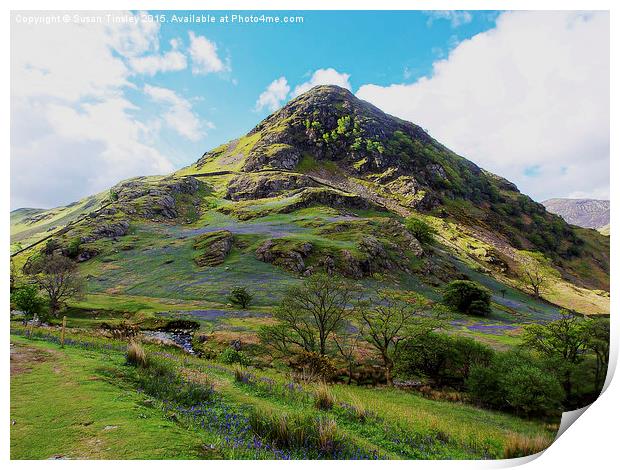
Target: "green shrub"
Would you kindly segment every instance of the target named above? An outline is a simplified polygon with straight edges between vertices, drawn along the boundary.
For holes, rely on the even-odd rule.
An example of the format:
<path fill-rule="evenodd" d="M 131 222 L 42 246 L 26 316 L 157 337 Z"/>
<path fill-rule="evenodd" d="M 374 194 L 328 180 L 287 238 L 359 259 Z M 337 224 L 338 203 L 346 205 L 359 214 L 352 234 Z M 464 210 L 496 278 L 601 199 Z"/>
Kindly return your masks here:
<path fill-rule="evenodd" d="M 228 299 L 232 304 L 239 305 L 242 309 L 246 309 L 249 305 L 253 299 L 253 295 L 247 291 L 246 287 L 234 287 L 231 292 Z"/>
<path fill-rule="evenodd" d="M 234 348 L 228 347 L 220 355 L 220 360 L 227 364 L 238 364 L 243 366 L 247 366 L 251 364 L 251 359 L 242 351 L 238 351 Z"/>
<path fill-rule="evenodd" d="M 404 341 L 395 362 L 395 371 L 398 376 L 405 379 L 428 379 L 438 386 L 449 386 L 459 390 L 463 389 L 472 368 L 476 365 L 488 366 L 494 355 L 494 351 L 489 347 L 472 339 L 439 333 L 430 333 L 419 338 Z"/>
<path fill-rule="evenodd" d="M 561 411 L 561 404 L 564 397 L 564 392 L 556 377 L 540 368 L 532 358 L 516 352 L 511 351 L 497 354 L 489 366 L 476 365 L 472 368 L 467 384 L 471 396 L 481 404 L 493 408 L 512 411 L 521 415 L 532 416 L 551 415 Z"/>
<path fill-rule="evenodd" d="M 443 292 L 443 302 L 447 305 L 459 311 L 470 315 L 485 316 L 491 312 L 490 304 L 491 300 L 491 291 L 477 282 L 464 280 L 455 280 L 446 285 Z"/>
<path fill-rule="evenodd" d="M 433 236 L 437 233 L 434 228 L 422 219 L 412 216 L 407 219 L 405 223 L 406 227 L 409 231 L 420 243 L 428 245 L 433 244 L 435 240 Z"/>
<path fill-rule="evenodd" d="M 67 248 L 66 251 L 67 256 L 73 259 L 74 259 L 79 255 L 81 243 L 81 239 L 80 237 L 76 237 L 72 239 Z"/>
<path fill-rule="evenodd" d="M 45 301 L 43 298 L 38 295 L 38 289 L 32 285 L 26 285 L 16 289 L 10 294 L 10 304 L 16 309 L 24 313 L 26 320 L 34 318 L 41 314 Z"/>

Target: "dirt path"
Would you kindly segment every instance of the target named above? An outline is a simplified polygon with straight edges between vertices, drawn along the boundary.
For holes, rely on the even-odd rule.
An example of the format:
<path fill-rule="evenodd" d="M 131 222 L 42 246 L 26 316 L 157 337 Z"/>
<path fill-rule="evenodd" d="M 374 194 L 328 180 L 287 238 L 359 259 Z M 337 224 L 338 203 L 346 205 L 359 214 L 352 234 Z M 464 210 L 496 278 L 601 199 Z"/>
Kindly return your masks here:
<path fill-rule="evenodd" d="M 33 364 L 47 362 L 55 352 L 50 350 L 44 350 L 37 348 L 30 347 L 25 345 L 11 342 L 10 345 L 10 373 L 11 377 L 20 374 L 29 372 L 33 369 Z"/>

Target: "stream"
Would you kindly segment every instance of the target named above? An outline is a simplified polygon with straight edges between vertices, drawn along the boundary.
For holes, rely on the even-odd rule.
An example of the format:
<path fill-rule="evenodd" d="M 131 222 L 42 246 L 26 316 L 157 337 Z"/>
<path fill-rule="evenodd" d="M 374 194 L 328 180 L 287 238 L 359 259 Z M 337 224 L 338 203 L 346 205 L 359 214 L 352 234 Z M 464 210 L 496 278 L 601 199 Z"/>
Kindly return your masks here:
<path fill-rule="evenodd" d="M 196 354 L 192 346 L 192 332 L 180 330 L 174 331 L 141 330 L 141 334 L 147 337 L 158 339 L 164 341 L 169 341 L 174 343 L 179 346 L 188 353 L 194 355 Z"/>

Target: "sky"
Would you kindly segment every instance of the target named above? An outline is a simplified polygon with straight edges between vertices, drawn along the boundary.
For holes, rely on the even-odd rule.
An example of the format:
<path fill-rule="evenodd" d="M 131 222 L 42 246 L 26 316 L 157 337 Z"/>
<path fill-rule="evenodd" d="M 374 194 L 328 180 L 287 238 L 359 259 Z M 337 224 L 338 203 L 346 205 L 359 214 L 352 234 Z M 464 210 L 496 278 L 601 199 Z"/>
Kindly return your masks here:
<path fill-rule="evenodd" d="M 13 12 L 11 24 L 11 208 L 28 207 L 48 208 L 63 205 L 106 189 L 123 179 L 141 175 L 164 174 L 192 163 L 206 151 L 248 132 L 262 119 L 299 94 L 318 84 L 340 85 L 391 114 L 421 125 L 436 139 L 475 163 L 516 183 L 521 191 L 540 201 L 552 197 L 609 198 L 609 15 L 604 12 L 504 12 L 491 11 L 341 12 L 265 12 L 281 22 L 242 21 L 231 16 L 240 12 L 141 12 L 53 13 Z M 243 12 L 241 16 L 259 18 L 262 12 Z"/>

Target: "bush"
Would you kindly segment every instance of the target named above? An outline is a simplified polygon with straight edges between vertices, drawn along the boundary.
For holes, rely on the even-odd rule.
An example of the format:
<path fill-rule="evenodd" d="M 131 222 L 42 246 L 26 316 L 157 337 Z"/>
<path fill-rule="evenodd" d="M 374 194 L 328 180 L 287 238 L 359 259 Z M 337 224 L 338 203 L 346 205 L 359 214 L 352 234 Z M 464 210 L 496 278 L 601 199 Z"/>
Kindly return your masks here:
<path fill-rule="evenodd" d="M 488 365 L 494 356 L 494 351 L 489 347 L 470 338 L 456 337 L 441 333 L 430 333 L 415 340 L 408 340 L 404 341 L 395 362 L 395 370 L 397 375 L 405 380 L 416 379 L 428 379 L 438 386 L 449 386 L 459 390 L 463 388 L 473 366 L 478 365 Z"/>
<path fill-rule="evenodd" d="M 437 233 L 433 227 L 423 220 L 415 217 L 410 217 L 406 220 L 405 225 L 409 231 L 420 243 L 428 245 L 433 244 L 435 240 L 433 236 Z"/>
<path fill-rule="evenodd" d="M 81 238 L 79 237 L 74 237 L 76 238 L 72 239 L 68 246 L 66 250 L 66 254 L 69 258 L 76 259 L 80 252 L 81 242 Z"/>
<path fill-rule="evenodd" d="M 132 340 L 128 344 L 126 356 L 126 363 L 138 367 L 147 367 L 148 363 L 147 356 L 145 351 L 142 345 Z"/>
<path fill-rule="evenodd" d="M 491 310 L 490 306 L 491 296 L 491 291 L 477 282 L 464 280 L 455 280 L 445 286 L 443 294 L 443 302 L 447 305 L 459 311 L 470 315 L 485 316 L 489 314 Z"/>
<path fill-rule="evenodd" d="M 238 364 L 243 366 L 247 366 L 251 364 L 251 360 L 245 353 L 241 351 L 237 351 L 236 349 L 229 347 L 224 350 L 220 355 L 220 360 L 227 364 Z"/>
<path fill-rule="evenodd" d="M 24 313 L 26 320 L 37 317 L 42 311 L 45 301 L 38 294 L 38 289 L 32 285 L 27 285 L 16 289 L 11 293 L 10 298 L 11 305 L 16 309 Z"/>
<path fill-rule="evenodd" d="M 253 299 L 253 295 L 247 291 L 246 287 L 234 287 L 231 292 L 228 299 L 232 304 L 239 305 L 242 309 L 246 309 L 249 305 Z"/>
<path fill-rule="evenodd" d="M 336 375 L 336 368 L 332 360 L 328 357 L 315 352 L 302 351 L 292 361 L 291 365 L 296 371 L 301 372 L 306 379 L 305 381 L 313 381 L 317 380 L 324 381 L 329 381 Z"/>
<path fill-rule="evenodd" d="M 483 405 L 493 408 L 512 411 L 521 415 L 532 416 L 551 415 L 560 412 L 564 393 L 556 377 L 543 370 L 529 357 L 516 352 L 506 352 L 497 354 L 489 366 L 474 366 L 467 381 L 467 386 L 473 398 Z"/>

